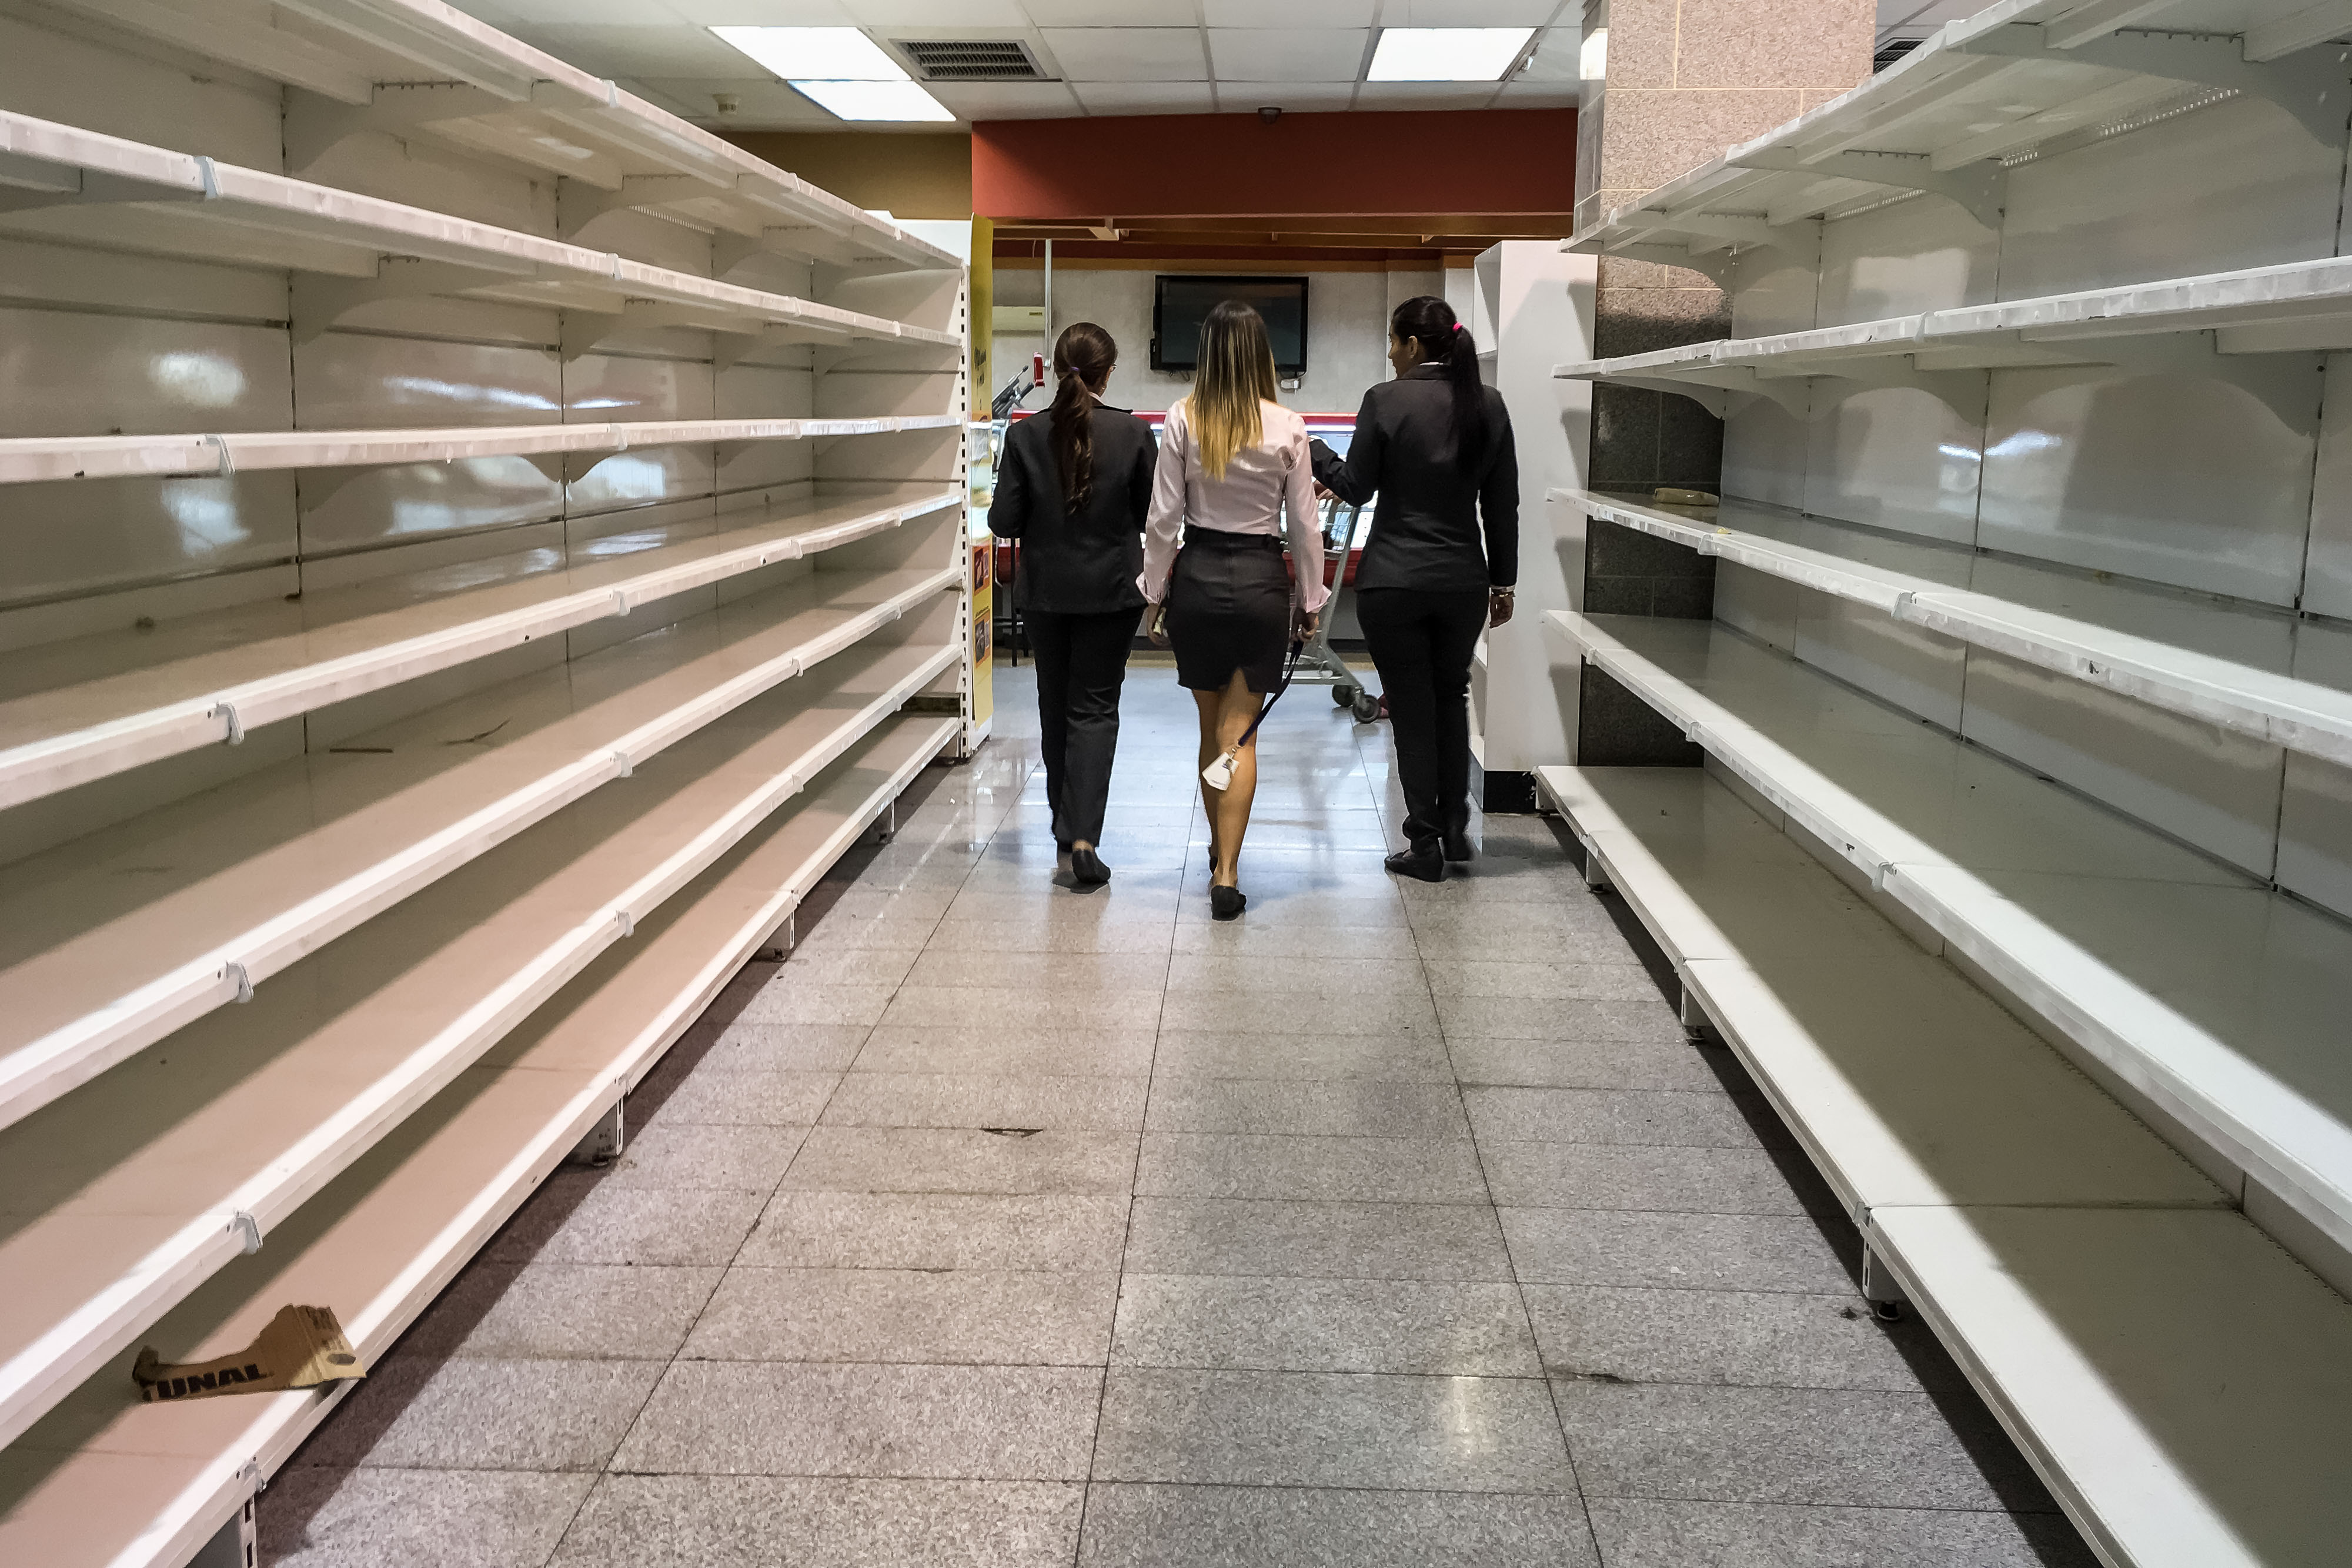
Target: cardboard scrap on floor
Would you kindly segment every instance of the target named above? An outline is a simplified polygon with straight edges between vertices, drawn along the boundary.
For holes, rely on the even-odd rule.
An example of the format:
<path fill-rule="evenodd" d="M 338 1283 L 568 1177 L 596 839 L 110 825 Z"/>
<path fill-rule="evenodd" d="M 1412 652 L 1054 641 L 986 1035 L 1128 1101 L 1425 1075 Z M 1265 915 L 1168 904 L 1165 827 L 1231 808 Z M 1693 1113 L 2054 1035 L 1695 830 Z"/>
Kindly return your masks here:
<path fill-rule="evenodd" d="M 163 1364 L 152 1347 L 142 1348 L 131 1371 L 146 1403 L 172 1402 L 226 1394 L 285 1391 L 366 1375 L 331 1309 L 290 1304 L 283 1308 L 249 1346 L 236 1354 L 201 1363 Z"/>

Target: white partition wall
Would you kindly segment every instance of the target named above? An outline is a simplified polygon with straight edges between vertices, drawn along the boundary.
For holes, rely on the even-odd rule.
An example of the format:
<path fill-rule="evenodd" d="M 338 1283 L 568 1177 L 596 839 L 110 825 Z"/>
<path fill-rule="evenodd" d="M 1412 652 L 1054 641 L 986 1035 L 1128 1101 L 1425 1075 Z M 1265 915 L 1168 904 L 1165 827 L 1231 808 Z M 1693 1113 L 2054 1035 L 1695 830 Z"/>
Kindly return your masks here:
<path fill-rule="evenodd" d="M 1732 295 L 1732 338 L 1603 361 L 1562 353 L 1562 380 L 1618 382 L 1690 395 L 1725 420 L 1721 505 L 1698 509 L 1573 488 L 1558 495 L 1564 549 L 1591 517 L 1716 559 L 1712 622 L 1564 612 L 1549 618 L 1557 645 L 1626 688 L 1705 751 L 1703 770 L 1560 768 L 1545 777 L 1600 879 L 1618 885 L 1677 965 L 1691 1020 L 1724 1033 L 1853 1210 L 1884 1294 L 1907 1295 L 1944 1338 L 2110 1563 L 2322 1563 L 2342 1554 L 2352 1322 L 2352 608 L 2339 566 L 2352 475 L 2342 460 L 2352 286 L 2342 230 L 2352 68 L 2352 13 L 2333 5 L 2012 0 L 1943 31 L 1872 80 L 1591 224 L 1570 248 L 1700 270 Z M 2056 1070 L 2104 1092 L 2074 1112 L 2021 1075 Z M 1915 1186 L 1906 1173 L 1994 1157 L 1999 1182 L 1955 1167 Z M 2036 1145 L 2073 1163 L 2038 1171 Z"/>
<path fill-rule="evenodd" d="M 140 1345 L 181 1361 L 237 1350 L 288 1301 L 330 1306 L 373 1361 L 558 1161 L 625 1136 L 625 1094 L 749 955 L 779 940 L 801 896 L 932 759 L 967 746 L 966 274 L 960 257 L 433 0 L 318 0 L 277 6 L 0 3 L 0 1562 L 176 1566 L 250 1521 L 249 1501 L 342 1389 L 147 1407 L 128 1372 Z"/>

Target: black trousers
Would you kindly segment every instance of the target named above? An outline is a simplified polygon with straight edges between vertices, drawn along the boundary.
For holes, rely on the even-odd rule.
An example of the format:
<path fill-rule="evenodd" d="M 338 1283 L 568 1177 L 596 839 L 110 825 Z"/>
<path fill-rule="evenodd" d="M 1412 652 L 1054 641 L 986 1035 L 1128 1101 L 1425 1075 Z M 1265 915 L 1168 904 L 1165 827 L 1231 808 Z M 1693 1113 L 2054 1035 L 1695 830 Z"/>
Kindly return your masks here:
<path fill-rule="evenodd" d="M 1132 608 L 1087 615 L 1026 611 L 1024 621 L 1036 671 L 1043 757 L 1055 834 L 1059 843 L 1099 843 L 1118 735 L 1120 691 L 1140 612 Z"/>
<path fill-rule="evenodd" d="M 1468 691 L 1473 653 L 1487 616 L 1488 596 L 1484 591 L 1433 591 L 1391 588 L 1359 591 L 1356 608 L 1391 717 L 1399 778 L 1408 810 L 1403 831 L 1409 844 L 1419 845 L 1467 824 L 1470 762 Z"/>

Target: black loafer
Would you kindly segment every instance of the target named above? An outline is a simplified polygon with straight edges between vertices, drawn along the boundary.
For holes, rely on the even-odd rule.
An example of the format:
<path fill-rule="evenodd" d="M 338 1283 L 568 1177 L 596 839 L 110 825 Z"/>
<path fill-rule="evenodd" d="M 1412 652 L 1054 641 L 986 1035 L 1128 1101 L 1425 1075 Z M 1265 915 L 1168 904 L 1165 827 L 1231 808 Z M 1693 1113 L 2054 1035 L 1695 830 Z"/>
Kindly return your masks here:
<path fill-rule="evenodd" d="M 1212 884 L 1209 891 L 1212 917 L 1219 921 L 1228 921 L 1237 918 L 1246 906 L 1246 897 L 1235 887 Z"/>
<path fill-rule="evenodd" d="M 1112 873 L 1092 847 L 1073 849 L 1070 853 L 1070 867 L 1074 881 L 1080 885 L 1097 885 L 1108 883 Z"/>
<path fill-rule="evenodd" d="M 1440 842 L 1443 857 L 1446 862 L 1455 864 L 1467 863 L 1475 858 L 1476 851 L 1465 826 L 1450 830 L 1443 834 Z"/>
<path fill-rule="evenodd" d="M 1412 846 L 1404 851 L 1390 854 L 1384 859 L 1384 866 L 1389 872 L 1430 883 L 1438 883 L 1444 879 L 1445 861 L 1434 841 Z"/>

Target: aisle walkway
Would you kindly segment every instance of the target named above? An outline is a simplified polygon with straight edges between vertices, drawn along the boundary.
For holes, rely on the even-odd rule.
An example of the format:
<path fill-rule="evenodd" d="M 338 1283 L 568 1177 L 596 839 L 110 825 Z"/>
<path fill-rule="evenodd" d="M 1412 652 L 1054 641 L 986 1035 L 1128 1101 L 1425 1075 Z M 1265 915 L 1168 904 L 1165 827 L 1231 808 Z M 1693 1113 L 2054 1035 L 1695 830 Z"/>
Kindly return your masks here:
<path fill-rule="evenodd" d="M 1493 819 L 1474 875 L 1433 888 L 1383 874 L 1387 741 L 1303 690 L 1270 722 L 1240 924 L 1209 924 L 1190 704 L 1163 668 L 1132 676 L 1101 893 L 1055 887 L 1026 671 L 997 671 L 1001 737 L 970 768 L 938 773 L 898 838 L 845 881 L 788 963 L 750 970 L 631 1103 L 642 1125 L 615 1169 L 559 1176 L 443 1300 L 264 1499 L 265 1561 L 282 1564 L 604 1568 L 1038 1568 L 1595 1565 L 1610 1568 L 2018 1568 L 2092 1561 L 1928 1334 L 1875 1323 L 1853 1292 L 1849 1228 L 1749 1095 L 1727 1052 L 1688 1045 L 1655 982 L 1538 819 Z"/>

